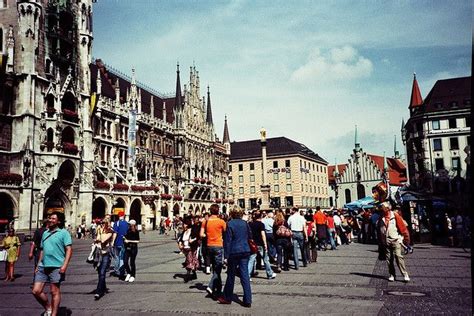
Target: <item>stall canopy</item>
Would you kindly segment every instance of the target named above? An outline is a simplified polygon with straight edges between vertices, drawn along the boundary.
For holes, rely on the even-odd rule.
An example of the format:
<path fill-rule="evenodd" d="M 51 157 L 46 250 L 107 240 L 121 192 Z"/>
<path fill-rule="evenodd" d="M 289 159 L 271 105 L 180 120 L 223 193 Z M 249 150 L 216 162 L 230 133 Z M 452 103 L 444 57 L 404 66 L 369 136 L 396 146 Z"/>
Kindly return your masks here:
<path fill-rule="evenodd" d="M 376 201 L 370 196 L 368 196 L 361 199 L 348 203 L 344 205 L 344 208 L 348 209 L 352 211 L 354 210 L 366 208 L 370 208 L 375 207 Z"/>

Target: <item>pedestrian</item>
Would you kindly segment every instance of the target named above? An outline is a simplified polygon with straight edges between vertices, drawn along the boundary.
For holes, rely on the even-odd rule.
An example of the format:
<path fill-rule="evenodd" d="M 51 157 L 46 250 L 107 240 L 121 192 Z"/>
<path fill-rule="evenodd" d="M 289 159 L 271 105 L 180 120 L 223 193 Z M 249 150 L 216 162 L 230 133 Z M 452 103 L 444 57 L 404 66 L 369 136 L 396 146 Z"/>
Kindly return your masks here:
<path fill-rule="evenodd" d="M 124 237 L 125 252 L 124 257 L 124 262 L 125 270 L 127 274 L 124 281 L 131 283 L 135 281 L 136 275 L 136 265 L 135 263 L 138 251 L 138 244 L 140 240 L 140 235 L 137 226 L 136 221 L 132 219 L 129 222 L 129 229 L 127 233 Z"/>
<path fill-rule="evenodd" d="M 94 219 L 91 224 L 90 229 L 91 234 L 91 238 L 94 240 L 96 239 L 96 235 L 97 225 L 96 220 Z"/>
<path fill-rule="evenodd" d="M 187 272 L 184 278 L 184 282 L 186 283 L 197 278 L 196 270 L 199 268 L 199 261 L 197 255 L 197 249 L 199 245 L 199 232 L 194 229 L 191 217 L 186 217 L 183 221 L 183 232 L 180 236 L 178 240 L 179 249 L 182 251 L 185 256 L 185 261 L 184 266 Z"/>
<path fill-rule="evenodd" d="M 380 204 L 381 215 L 377 225 L 379 232 L 379 250 L 385 254 L 386 261 L 388 266 L 389 274 L 388 280 L 392 283 L 395 279 L 395 273 L 394 260 L 395 260 L 404 278 L 405 283 L 411 280 L 406 269 L 404 258 L 402 254 L 402 244 L 409 246 L 410 244 L 410 236 L 406 225 L 402 217 L 397 213 L 392 211 L 392 208 L 390 203 L 386 201 Z"/>
<path fill-rule="evenodd" d="M 14 266 L 20 255 L 21 243 L 19 237 L 15 234 L 15 230 L 10 226 L 7 231 L 7 236 L 1 241 L 0 248 L 7 250 L 7 257 L 5 263 L 6 264 L 5 269 L 5 281 L 9 281 L 13 282 L 15 280 L 14 273 Z"/>
<path fill-rule="evenodd" d="M 123 260 L 125 251 L 124 246 L 123 238 L 128 231 L 128 224 L 125 220 L 125 215 L 124 211 L 120 211 L 118 215 L 120 220 L 114 222 L 113 229 L 116 234 L 114 245 L 114 250 L 112 254 L 113 261 L 114 265 L 113 264 L 114 269 L 113 274 L 119 278 L 123 278 L 125 273 L 123 265 Z"/>
<path fill-rule="evenodd" d="M 253 239 L 257 245 L 258 249 L 258 252 L 263 260 L 265 267 L 267 279 L 274 279 L 276 276 L 272 269 L 269 261 L 268 248 L 267 239 L 266 241 L 265 225 L 263 224 L 260 211 L 254 211 L 253 216 L 253 221 L 248 224 L 250 228 L 252 233 Z M 252 254 L 249 259 L 249 264 L 248 262 L 249 269 L 248 273 L 250 278 L 254 269 L 256 264 L 257 254 Z"/>
<path fill-rule="evenodd" d="M 326 224 L 327 224 L 327 220 L 326 216 L 323 212 L 319 206 L 316 207 L 316 212 L 314 216 L 314 221 L 316 225 L 316 229 L 318 242 L 318 250 L 326 250 L 327 227 Z"/>
<path fill-rule="evenodd" d="M 107 218 L 105 218 L 100 229 L 98 231 L 97 237 L 95 241 L 100 249 L 100 255 L 99 264 L 97 268 L 98 274 L 98 282 L 94 297 L 96 301 L 105 295 L 107 287 L 106 286 L 106 276 L 110 263 L 114 245 L 114 240 L 116 237 L 116 233 L 112 228 L 110 224 L 110 220 Z"/>
<path fill-rule="evenodd" d="M 40 246 L 41 250 L 38 262 L 39 262 L 35 272 L 35 278 L 32 293 L 37 301 L 42 305 L 45 310 L 45 315 L 50 315 L 55 316 L 58 312 L 61 299 L 60 286 L 62 281 L 64 281 L 66 273 L 72 254 L 72 240 L 70 235 L 64 228 L 64 213 L 55 211 L 49 217 L 49 227 L 43 234 Z M 43 292 L 45 283 L 50 283 L 51 303 L 48 299 L 47 294 Z"/>
<path fill-rule="evenodd" d="M 308 263 L 315 262 L 317 262 L 317 254 L 316 233 L 316 225 L 314 224 L 314 220 L 312 212 L 312 210 L 309 210 L 307 215 L 305 217 L 307 228 L 307 233 L 308 239 L 305 246 L 306 248 L 306 254 Z"/>
<path fill-rule="evenodd" d="M 218 300 L 220 304 L 231 304 L 234 293 L 234 286 L 237 266 L 239 270 L 240 280 L 243 290 L 243 301 L 242 306 L 250 308 L 251 307 L 252 299 L 250 280 L 248 272 L 248 266 L 250 254 L 251 254 L 248 240 L 252 238 L 252 233 L 246 221 L 242 220 L 243 212 L 240 208 L 236 207 L 231 210 L 230 215 L 231 219 L 227 224 L 224 241 L 224 254 L 227 264 L 227 278 L 225 283 L 223 296 L 219 296 Z"/>
<path fill-rule="evenodd" d="M 285 271 L 289 271 L 289 259 L 291 251 L 291 239 L 292 233 L 289 228 L 284 216 L 283 212 L 277 212 L 274 223 L 273 230 L 273 234 L 275 241 L 277 252 L 277 272 Z"/>
<path fill-rule="evenodd" d="M 28 255 L 29 260 L 30 260 L 34 259 L 34 270 L 36 270 L 38 264 L 39 256 L 41 249 L 41 243 L 42 237 L 44 233 L 48 228 L 48 223 L 49 223 L 48 219 L 44 219 L 42 223 L 42 226 L 35 231 L 30 246 L 29 257 Z M 35 274 L 33 272 L 33 284 L 34 282 L 34 276 Z"/>
<path fill-rule="evenodd" d="M 335 236 L 336 232 L 335 227 L 335 223 L 332 212 L 330 212 L 329 215 L 326 216 L 327 230 L 327 234 L 329 238 L 329 241 L 331 246 L 331 250 L 336 250 Z"/>
<path fill-rule="evenodd" d="M 265 231 L 268 248 L 268 252 L 270 259 L 270 261 L 275 261 L 276 257 L 276 251 L 275 242 L 273 234 L 274 216 L 273 210 L 269 210 L 266 215 L 262 220 L 262 222 L 265 226 Z"/>
<path fill-rule="evenodd" d="M 205 252 L 209 259 L 212 267 L 212 276 L 206 289 L 207 293 L 213 297 L 219 297 L 222 293 L 222 281 L 221 274 L 223 266 L 224 244 L 223 239 L 227 226 L 225 222 L 218 217 L 219 213 L 219 206 L 213 203 L 210 207 L 210 217 L 202 223 L 201 228 L 200 235 L 202 239 Z"/>
<path fill-rule="evenodd" d="M 295 266 L 295 270 L 299 270 L 299 263 L 298 248 L 300 249 L 303 265 L 303 267 L 307 267 L 307 261 L 304 249 L 304 244 L 307 239 L 307 230 L 306 221 L 303 216 L 300 215 L 300 213 L 296 207 L 293 207 L 292 210 L 293 214 L 289 217 L 288 221 L 288 225 L 291 230 L 293 234 L 293 253 Z"/>

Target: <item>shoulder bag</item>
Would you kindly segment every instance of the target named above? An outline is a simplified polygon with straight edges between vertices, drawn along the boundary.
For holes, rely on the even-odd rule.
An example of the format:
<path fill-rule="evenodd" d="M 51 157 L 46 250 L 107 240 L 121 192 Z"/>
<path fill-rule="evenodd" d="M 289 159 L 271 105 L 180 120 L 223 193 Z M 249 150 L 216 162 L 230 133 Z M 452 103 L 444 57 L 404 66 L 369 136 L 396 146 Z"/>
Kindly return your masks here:
<path fill-rule="evenodd" d="M 250 229 L 249 225 L 247 223 L 248 237 L 248 243 L 250 250 L 251 253 L 254 254 L 258 253 L 258 247 L 255 241 L 251 238 Z"/>

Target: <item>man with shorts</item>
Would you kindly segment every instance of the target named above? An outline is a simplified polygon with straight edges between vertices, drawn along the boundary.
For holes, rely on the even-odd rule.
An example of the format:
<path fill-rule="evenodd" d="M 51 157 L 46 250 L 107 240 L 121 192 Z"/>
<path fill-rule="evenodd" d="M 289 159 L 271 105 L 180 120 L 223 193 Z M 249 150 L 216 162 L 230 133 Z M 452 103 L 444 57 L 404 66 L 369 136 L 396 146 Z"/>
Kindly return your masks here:
<path fill-rule="evenodd" d="M 72 255 L 72 240 L 70 235 L 64 227 L 64 214 L 59 212 L 54 212 L 49 217 L 49 227 L 43 234 L 40 246 L 40 253 L 37 267 L 35 271 L 35 278 L 32 292 L 37 301 L 44 307 L 45 311 L 44 315 L 57 315 L 61 299 L 60 286 L 61 282 L 65 279 L 65 274 Z M 48 296 L 43 291 L 45 283 L 50 283 L 51 301 L 49 303 Z"/>

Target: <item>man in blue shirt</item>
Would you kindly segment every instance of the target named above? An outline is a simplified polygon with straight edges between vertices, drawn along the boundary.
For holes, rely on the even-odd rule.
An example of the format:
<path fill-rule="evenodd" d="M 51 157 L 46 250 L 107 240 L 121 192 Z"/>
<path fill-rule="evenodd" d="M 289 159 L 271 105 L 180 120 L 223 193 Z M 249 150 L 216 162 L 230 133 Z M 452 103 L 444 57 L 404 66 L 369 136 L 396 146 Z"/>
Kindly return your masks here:
<path fill-rule="evenodd" d="M 70 235 L 64 228 L 64 214 L 59 212 L 54 212 L 49 217 L 49 227 L 43 234 L 41 241 L 40 248 L 39 263 L 35 271 L 35 278 L 32 292 L 37 301 L 45 308 L 45 315 L 57 315 L 61 299 L 60 286 L 61 282 L 65 280 L 65 276 L 72 254 L 72 240 Z M 43 291 L 46 282 L 50 283 L 51 303 L 48 300 L 48 296 Z"/>
<path fill-rule="evenodd" d="M 118 215 L 119 215 L 119 220 L 115 222 L 113 228 L 117 235 L 115 240 L 114 249 L 115 253 L 114 254 L 114 274 L 120 278 L 124 278 L 125 274 L 123 263 L 123 260 L 125 252 L 123 237 L 127 234 L 128 228 L 128 223 L 124 220 L 125 214 L 123 211 L 120 211 Z"/>

